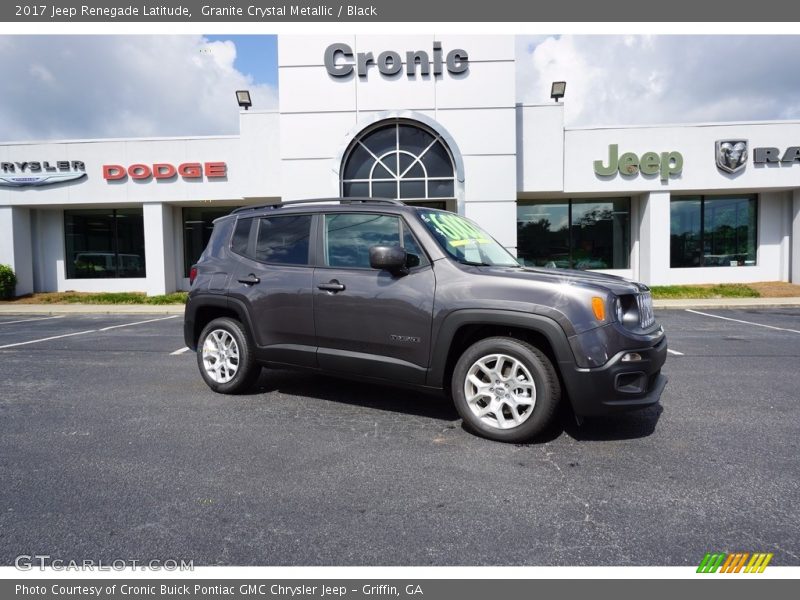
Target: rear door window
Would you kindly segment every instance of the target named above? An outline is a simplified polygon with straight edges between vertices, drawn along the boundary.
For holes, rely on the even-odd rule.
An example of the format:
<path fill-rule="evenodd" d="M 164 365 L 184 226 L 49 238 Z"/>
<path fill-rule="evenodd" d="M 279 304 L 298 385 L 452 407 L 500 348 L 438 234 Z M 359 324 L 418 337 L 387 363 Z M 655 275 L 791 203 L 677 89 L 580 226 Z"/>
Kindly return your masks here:
<path fill-rule="evenodd" d="M 284 215 L 286 216 L 264 217 L 260 218 L 255 251 L 257 260 L 268 263 L 292 265 L 309 265 L 310 236 L 312 215 Z"/>

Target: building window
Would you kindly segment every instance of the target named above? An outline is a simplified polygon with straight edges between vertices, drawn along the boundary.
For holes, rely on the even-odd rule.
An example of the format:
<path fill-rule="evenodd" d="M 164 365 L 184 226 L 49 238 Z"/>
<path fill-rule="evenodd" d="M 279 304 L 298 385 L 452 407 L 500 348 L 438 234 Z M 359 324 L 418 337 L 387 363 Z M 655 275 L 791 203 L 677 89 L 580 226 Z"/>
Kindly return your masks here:
<path fill-rule="evenodd" d="M 517 242 L 519 259 L 524 265 L 556 268 L 593 269 L 626 269 L 630 267 L 630 198 L 594 198 L 575 200 L 517 202 Z"/>
<path fill-rule="evenodd" d="M 213 221 L 218 218 L 229 214 L 233 208 L 217 208 L 187 207 L 182 209 L 184 249 L 184 277 L 189 277 L 190 267 L 197 262 L 209 241 L 213 228 Z"/>
<path fill-rule="evenodd" d="M 756 266 L 757 230 L 757 200 L 755 196 L 742 196 L 692 196 L 672 198 L 670 205 L 671 257 L 670 264 L 671 268 L 704 267 Z"/>
<path fill-rule="evenodd" d="M 146 276 L 143 216 L 143 209 L 112 209 L 64 210 L 65 226 L 66 274 L 68 279 L 123 278 L 141 278 Z"/>
<path fill-rule="evenodd" d="M 389 123 L 385 122 L 367 130 L 353 142 L 345 156 L 341 172 L 341 197 L 367 197 L 400 199 L 407 201 L 455 198 L 455 166 L 449 150 L 440 135 L 418 123 L 404 120 L 396 120 Z"/>

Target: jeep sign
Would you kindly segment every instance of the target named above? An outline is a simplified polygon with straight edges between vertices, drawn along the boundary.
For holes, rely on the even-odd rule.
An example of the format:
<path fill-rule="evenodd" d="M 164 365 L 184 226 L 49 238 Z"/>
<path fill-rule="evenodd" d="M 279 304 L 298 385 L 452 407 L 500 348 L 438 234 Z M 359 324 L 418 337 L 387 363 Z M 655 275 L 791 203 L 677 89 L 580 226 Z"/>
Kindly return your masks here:
<path fill-rule="evenodd" d="M 372 52 L 360 52 L 356 54 L 347 43 L 334 43 L 327 47 L 324 54 L 324 62 L 326 70 L 331 76 L 340 78 L 350 76 L 355 70 L 360 78 L 368 78 L 368 66 L 376 66 L 381 74 L 388 76 L 396 75 L 403 70 L 403 59 L 399 53 L 394 51 L 386 51 L 379 53 L 377 59 Z M 433 42 L 432 56 L 423 50 L 405 52 L 406 75 L 411 78 L 417 75 L 428 76 L 432 73 L 435 76 L 441 75 L 445 67 L 450 74 L 460 74 L 468 71 L 469 59 L 467 52 L 462 49 L 452 49 L 444 57 L 441 42 Z"/>
<path fill-rule="evenodd" d="M 609 149 L 608 165 L 604 165 L 602 160 L 595 160 L 593 164 L 595 173 L 599 176 L 611 177 L 618 173 L 624 176 L 634 176 L 641 172 L 644 176 L 660 175 L 661 181 L 668 181 L 670 177 L 681 173 L 683 165 L 683 157 L 681 153 L 675 151 L 658 153 L 650 151 L 642 154 L 641 158 L 634 153 L 629 152 L 619 155 L 617 144 L 610 144 Z"/>

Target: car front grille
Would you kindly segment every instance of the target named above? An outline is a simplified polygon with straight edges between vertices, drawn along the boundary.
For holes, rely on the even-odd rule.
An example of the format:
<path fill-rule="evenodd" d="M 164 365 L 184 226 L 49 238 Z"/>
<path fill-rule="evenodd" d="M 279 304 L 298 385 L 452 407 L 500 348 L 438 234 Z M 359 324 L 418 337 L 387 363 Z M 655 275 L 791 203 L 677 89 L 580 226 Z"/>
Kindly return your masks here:
<path fill-rule="evenodd" d="M 638 307 L 640 326 L 643 329 L 647 329 L 654 325 L 655 321 L 651 292 L 645 292 L 636 296 Z"/>

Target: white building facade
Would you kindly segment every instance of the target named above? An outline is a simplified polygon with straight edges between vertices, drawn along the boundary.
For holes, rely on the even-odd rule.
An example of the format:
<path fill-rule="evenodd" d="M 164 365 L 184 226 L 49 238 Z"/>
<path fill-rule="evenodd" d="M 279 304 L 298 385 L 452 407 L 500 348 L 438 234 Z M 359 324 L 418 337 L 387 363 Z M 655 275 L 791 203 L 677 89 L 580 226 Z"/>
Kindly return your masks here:
<path fill-rule="evenodd" d="M 17 295 L 42 291 L 142 291 L 153 295 L 188 288 L 188 271 L 207 241 L 214 219 L 237 206 L 307 198 L 353 196 L 387 197 L 455 211 L 475 220 L 528 265 L 599 270 L 655 284 L 800 281 L 800 122 L 763 122 L 644 127 L 564 128 L 563 104 L 517 105 L 514 36 L 279 36 L 279 109 L 241 111 L 239 136 L 0 143 L 0 263 L 11 264 L 18 277 Z"/>

